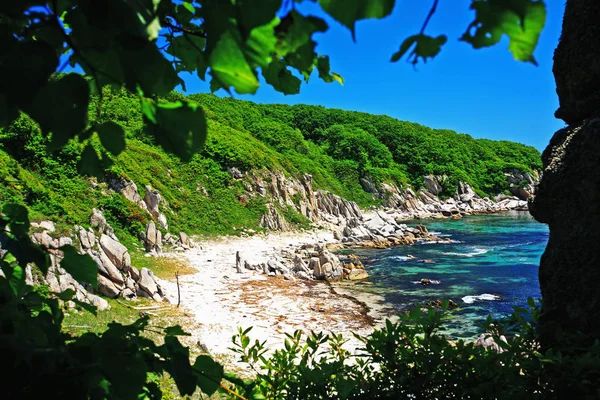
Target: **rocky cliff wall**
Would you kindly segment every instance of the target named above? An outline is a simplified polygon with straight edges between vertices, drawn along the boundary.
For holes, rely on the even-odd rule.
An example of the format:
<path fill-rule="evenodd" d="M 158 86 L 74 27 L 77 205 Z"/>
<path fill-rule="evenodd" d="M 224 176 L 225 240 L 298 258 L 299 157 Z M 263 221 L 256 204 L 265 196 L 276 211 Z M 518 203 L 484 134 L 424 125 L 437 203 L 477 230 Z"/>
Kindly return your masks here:
<path fill-rule="evenodd" d="M 516 170 L 506 174 L 515 196 L 500 195 L 493 199 L 481 198 L 469 184 L 460 183 L 453 197 L 442 199 L 438 196 L 442 191 L 440 181 L 442 177 L 428 176 L 424 179 L 425 185 L 422 189 L 415 191 L 410 188 L 402 189 L 386 183 L 375 185 L 369 181 L 365 182 L 373 196 L 381 199 L 384 203 L 380 210 L 386 214 L 393 220 L 402 220 L 418 218 L 455 217 L 479 213 L 488 213 L 511 210 L 527 210 L 527 199 L 534 191 L 534 186 L 538 178 L 537 174 L 522 173 Z M 349 221 L 364 221 L 364 213 L 357 204 L 328 192 L 314 189 L 311 175 L 305 175 L 299 178 L 287 177 L 281 173 L 266 171 L 252 171 L 245 173 L 234 169 L 230 171 L 233 178 L 243 181 L 248 196 L 261 196 L 267 204 L 267 212 L 261 220 L 261 225 L 268 230 L 288 230 L 291 226 L 279 210 L 290 208 L 304 216 L 314 224 L 324 226 L 343 233 Z"/>
<path fill-rule="evenodd" d="M 571 349 L 573 336 L 564 334 L 579 331 L 584 333 L 576 339 L 587 345 L 600 338 L 600 293 L 596 287 L 600 276 L 600 178 L 600 57 L 600 3 L 596 0 L 567 0 L 562 35 L 554 56 L 554 70 L 560 106 L 555 115 L 567 122 L 568 127 L 556 132 L 543 154 L 543 171 L 536 195 L 530 199 L 530 212 L 537 220 L 548 224 L 550 231 L 549 242 L 541 259 L 539 275 L 543 301 L 540 322 L 541 343 L 546 348 Z"/>

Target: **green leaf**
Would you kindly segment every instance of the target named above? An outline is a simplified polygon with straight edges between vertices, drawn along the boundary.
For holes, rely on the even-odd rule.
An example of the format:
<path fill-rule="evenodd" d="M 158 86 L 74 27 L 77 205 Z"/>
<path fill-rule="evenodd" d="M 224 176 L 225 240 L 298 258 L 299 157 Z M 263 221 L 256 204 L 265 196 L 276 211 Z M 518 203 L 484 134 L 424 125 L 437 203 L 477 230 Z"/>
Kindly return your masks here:
<path fill-rule="evenodd" d="M 113 348 L 114 345 L 122 347 L 124 345 L 117 342 L 114 340 L 105 340 L 102 342 L 107 348 L 102 352 L 101 365 L 102 370 L 110 383 L 110 389 L 112 396 L 108 396 L 109 398 L 122 399 L 137 399 L 146 381 L 147 371 L 149 367 L 145 361 L 137 356 L 135 351 L 131 351 L 132 349 Z M 121 342 L 125 341 L 125 338 L 120 338 Z"/>
<path fill-rule="evenodd" d="M 252 30 L 254 28 L 267 24 L 272 21 L 281 6 L 281 0 L 240 0 L 235 3 L 238 10 L 238 19 L 241 25 L 248 31 Z"/>
<path fill-rule="evenodd" d="M 59 293 L 55 293 L 55 296 L 60 299 L 64 301 L 72 300 L 75 297 L 76 293 L 73 289 L 67 289 L 64 291 Z"/>
<path fill-rule="evenodd" d="M 179 84 L 179 79 L 172 64 L 163 56 L 154 43 L 149 42 L 140 47 L 136 42 L 132 43 L 122 43 L 118 53 L 125 76 L 125 84 L 133 93 L 140 87 L 144 94 L 162 96 L 166 95 Z"/>
<path fill-rule="evenodd" d="M 222 378 L 223 380 L 224 372 L 223 366 L 216 362 L 210 356 L 202 355 L 196 358 L 193 368 L 198 373 L 197 382 L 198 386 L 206 395 L 210 396 L 219 389 Z"/>
<path fill-rule="evenodd" d="M 15 120 L 19 115 L 18 108 L 13 103 L 9 103 L 5 95 L 0 92 L 0 127 L 7 126 Z"/>
<path fill-rule="evenodd" d="M 537 64 L 533 54 L 546 20 L 546 10 L 544 2 L 537 0 L 514 0 L 510 1 L 498 0 L 476 0 L 471 5 L 471 9 L 475 11 L 475 19 L 469 26 L 460 40 L 470 43 L 476 49 L 491 46 L 499 43 L 503 35 L 507 35 L 509 39 L 509 49 L 516 60 Z"/>
<path fill-rule="evenodd" d="M 72 275 L 75 280 L 88 283 L 95 287 L 97 286 L 97 278 L 98 272 L 96 262 L 87 254 L 79 254 L 73 246 L 64 246 L 59 249 L 63 251 L 64 256 L 60 264 L 63 269 Z"/>
<path fill-rule="evenodd" d="M 324 11 L 326 12 L 339 22 L 350 29 L 352 34 L 353 40 L 356 40 L 355 33 L 355 23 L 359 20 L 375 18 L 380 19 L 390 15 L 394 6 L 395 0 L 318 0 Z"/>
<path fill-rule="evenodd" d="M 181 396 L 192 395 L 196 388 L 197 379 L 189 361 L 189 349 L 183 346 L 175 336 L 165 336 L 165 345 L 169 352 L 170 373 L 174 380 L 180 392 Z"/>
<path fill-rule="evenodd" d="M 180 325 L 176 325 L 176 326 L 169 327 L 164 330 L 165 334 L 168 336 L 191 336 L 190 334 L 184 331 Z"/>
<path fill-rule="evenodd" d="M 203 53 L 207 39 L 193 35 L 183 34 L 183 35 L 172 38 L 166 52 L 178 58 L 181 62 L 181 70 L 192 72 L 198 68 L 199 58 L 203 58 Z"/>
<path fill-rule="evenodd" d="M 264 66 L 271 62 L 273 53 L 274 53 L 277 42 L 277 38 L 275 35 L 275 27 L 280 21 L 275 17 L 270 23 L 253 29 L 250 33 L 245 45 L 245 56 L 251 64 L 251 67 Z"/>
<path fill-rule="evenodd" d="M 0 46 L 2 46 L 2 62 L 0 62 L 0 84 L 1 90 L 10 104 L 17 105 L 29 113 L 32 100 L 41 87 L 46 85 L 51 75 L 58 66 L 58 60 L 55 49 L 46 42 L 36 41 L 17 41 L 10 32 L 7 38 L 5 29 L 0 29 Z"/>
<path fill-rule="evenodd" d="M 26 276 L 25 272 L 25 268 L 15 263 L 3 263 L 4 267 L 2 269 L 9 283 L 9 285 L 13 293 L 17 297 L 21 297 L 23 291 L 26 286 L 25 280 Z"/>
<path fill-rule="evenodd" d="M 279 60 L 274 60 L 265 68 L 263 68 L 262 73 L 267 83 L 273 86 L 275 90 L 283 93 L 286 95 L 299 93 L 300 90 L 301 80 L 296 77 L 288 70 L 283 62 Z"/>
<path fill-rule="evenodd" d="M 324 82 L 329 83 L 336 81 L 343 85 L 344 82 L 342 77 L 339 74 L 330 72 L 330 64 L 328 56 L 319 56 L 317 60 L 317 67 L 319 74 L 319 78 L 321 78 Z"/>
<path fill-rule="evenodd" d="M 156 105 L 154 117 L 156 125 L 148 125 L 153 131 L 156 142 L 166 151 L 174 154 L 184 161 L 189 161 L 197 151 L 203 147 L 206 140 L 207 131 L 206 118 L 203 109 L 195 103 L 190 103 L 178 101 L 173 103 L 164 103 Z M 145 107 L 152 116 L 151 107 Z"/>
<path fill-rule="evenodd" d="M 301 47 L 309 43 L 313 43 L 312 36 L 314 33 L 327 31 L 328 27 L 327 23 L 322 19 L 312 16 L 306 16 L 299 14 L 297 11 L 293 10 L 280 20 L 279 25 L 274 29 L 278 38 L 277 48 L 277 53 L 282 56 L 295 52 Z"/>
<path fill-rule="evenodd" d="M 425 62 L 430 58 L 433 58 L 438 55 L 441 50 L 441 48 L 447 41 L 446 35 L 441 35 L 437 37 L 433 37 L 423 34 L 419 34 L 408 37 L 401 45 L 399 51 L 392 56 L 391 61 L 395 62 L 401 59 L 408 51 L 408 50 L 414 46 L 413 50 L 410 54 L 409 59 L 412 57 L 410 61 L 413 65 L 417 65 L 419 57 Z"/>
<path fill-rule="evenodd" d="M 28 234 L 30 227 L 30 223 L 28 217 L 28 212 L 27 208 L 21 205 L 12 203 L 9 203 L 4 205 L 2 209 L 2 213 L 5 214 L 9 221 L 8 225 L 11 231 L 15 236 L 20 237 L 26 236 Z"/>
<path fill-rule="evenodd" d="M 58 80 L 52 80 L 43 88 L 39 91 L 34 100 L 30 114 L 40 125 L 41 129 L 46 133 L 52 133 L 51 144 L 53 148 L 59 148 L 63 146 L 72 138 L 86 128 L 88 120 L 88 107 L 90 91 L 87 81 L 80 75 L 74 73 L 65 76 Z"/>
<path fill-rule="evenodd" d="M 92 145 L 88 144 L 84 149 L 78 162 L 78 171 L 82 174 L 91 176 L 102 177 L 104 173 L 104 169 L 101 161 L 96 151 Z"/>
<path fill-rule="evenodd" d="M 105 149 L 115 156 L 119 154 L 125 150 L 126 146 L 125 137 L 125 133 L 122 127 L 114 122 L 109 121 L 100 125 L 96 128 L 96 132 L 97 132 L 101 142 Z"/>
<path fill-rule="evenodd" d="M 209 60 L 211 68 L 211 74 L 218 80 L 222 87 L 227 89 L 233 87 L 237 93 L 242 94 L 255 93 L 259 86 L 258 80 L 245 57 L 240 37 L 231 30 L 229 30 L 222 34 L 219 40 L 210 55 Z"/>

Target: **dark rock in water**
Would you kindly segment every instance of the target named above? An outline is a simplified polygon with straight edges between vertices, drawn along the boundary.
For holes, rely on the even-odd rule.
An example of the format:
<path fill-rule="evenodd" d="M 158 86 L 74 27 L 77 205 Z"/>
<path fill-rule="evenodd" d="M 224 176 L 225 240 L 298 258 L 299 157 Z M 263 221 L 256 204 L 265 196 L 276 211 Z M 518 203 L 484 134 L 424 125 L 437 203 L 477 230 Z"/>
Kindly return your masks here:
<path fill-rule="evenodd" d="M 443 302 L 442 300 L 438 299 L 433 301 L 432 301 L 425 304 L 426 306 L 436 308 L 442 308 Z M 458 307 L 458 306 L 452 299 L 448 300 L 448 309 L 451 310 Z"/>
<path fill-rule="evenodd" d="M 428 286 L 432 284 L 440 284 L 440 281 L 438 280 L 432 280 L 427 278 L 423 278 L 423 279 L 413 282 L 416 284 L 420 284 L 424 286 Z"/>

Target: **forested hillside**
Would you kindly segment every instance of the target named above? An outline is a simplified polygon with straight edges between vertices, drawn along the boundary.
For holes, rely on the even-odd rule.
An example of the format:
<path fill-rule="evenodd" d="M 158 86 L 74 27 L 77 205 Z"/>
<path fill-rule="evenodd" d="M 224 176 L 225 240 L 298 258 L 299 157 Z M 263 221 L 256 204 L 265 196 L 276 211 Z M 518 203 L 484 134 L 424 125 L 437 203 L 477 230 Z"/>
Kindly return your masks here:
<path fill-rule="evenodd" d="M 361 206 L 376 205 L 380 200 L 363 189 L 360 178 L 368 178 L 376 184 L 382 182 L 420 187 L 426 174 L 447 175 L 443 183 L 446 196 L 453 193 L 459 181 L 469 182 L 481 196 L 501 193 L 509 187 L 504 172 L 514 168 L 526 171 L 540 168 L 540 153 L 534 148 L 507 141 L 477 140 L 468 135 L 446 130 L 436 130 L 415 123 L 401 121 L 388 117 L 314 106 L 265 105 L 202 94 L 187 97 L 203 106 L 208 116 L 209 134 L 205 147 L 186 164 L 155 145 L 153 134 L 144 131 L 138 96 L 105 88 L 100 117 L 90 111 L 91 122 L 112 121 L 124 127 L 127 135 L 126 150 L 115 157 L 102 153 L 106 171 L 97 171 L 98 180 L 82 177 L 76 172 L 82 146 L 73 141 L 56 152 L 32 121 L 24 114 L 11 126 L 0 131 L 0 202 L 15 201 L 26 204 L 36 219 L 48 217 L 68 225 L 87 223 L 92 207 L 103 208 L 110 221 L 132 237 L 138 233 L 150 217 L 120 195 L 110 192 L 102 182 L 113 177 L 123 177 L 133 181 L 139 186 L 150 185 L 161 193 L 166 202 L 170 225 L 175 229 L 194 233 L 220 234 L 233 232 L 233 226 L 257 228 L 260 217 L 266 210 L 261 198 L 251 198 L 249 202 L 239 200 L 245 189 L 242 183 L 233 179 L 227 169 L 236 168 L 242 171 L 265 168 L 293 176 L 307 173 L 312 175 L 314 185 L 356 202 Z M 183 98 L 182 94 L 174 92 L 168 97 L 171 101 Z M 112 146 L 126 146 L 115 139 Z M 92 102 L 90 110 L 96 109 Z"/>

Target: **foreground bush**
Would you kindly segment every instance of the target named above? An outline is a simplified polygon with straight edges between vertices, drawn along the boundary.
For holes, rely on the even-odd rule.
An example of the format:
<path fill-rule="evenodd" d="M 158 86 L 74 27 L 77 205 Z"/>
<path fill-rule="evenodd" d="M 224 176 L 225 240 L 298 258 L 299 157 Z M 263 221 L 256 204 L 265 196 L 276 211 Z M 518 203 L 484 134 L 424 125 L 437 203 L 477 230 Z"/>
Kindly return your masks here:
<path fill-rule="evenodd" d="M 529 309 L 516 308 L 513 314 L 500 321 L 487 320 L 486 333 L 496 345 L 488 348 L 463 341 L 453 341 L 438 333 L 448 315 L 448 303 L 444 304 L 441 310 L 415 308 L 395 323 L 387 320 L 385 326 L 366 337 L 354 335 L 364 346 L 352 353 L 344 349 L 345 339 L 339 335 L 316 333 L 306 335 L 299 331 L 287 336 L 284 348 L 267 357 L 264 342 L 252 342 L 248 334 L 250 330 L 241 331 L 233 338 L 234 350 L 256 373 L 256 387 L 265 398 L 272 399 L 535 399 L 595 399 L 600 397 L 600 344 L 586 349 L 571 348 L 569 354 L 556 354 L 551 350 L 542 353 L 537 342 L 536 325 L 540 309 L 530 298 Z"/>

